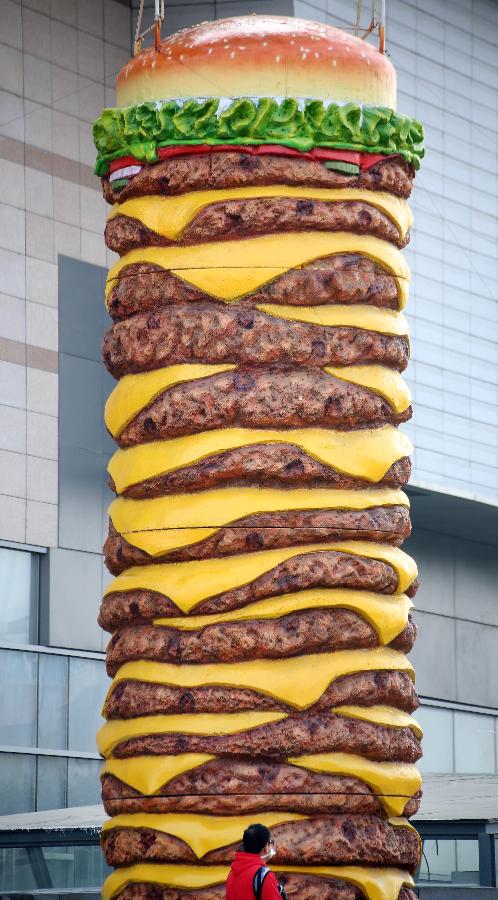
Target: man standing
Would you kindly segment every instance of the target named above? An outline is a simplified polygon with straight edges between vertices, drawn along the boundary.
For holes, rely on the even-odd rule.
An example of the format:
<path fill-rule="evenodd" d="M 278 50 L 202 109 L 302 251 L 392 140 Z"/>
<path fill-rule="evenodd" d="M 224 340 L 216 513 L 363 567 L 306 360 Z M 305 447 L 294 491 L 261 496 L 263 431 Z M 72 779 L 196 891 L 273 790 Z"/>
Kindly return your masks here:
<path fill-rule="evenodd" d="M 272 900 L 282 900 L 286 896 L 282 887 L 278 884 L 275 874 L 264 864 L 276 854 L 275 846 L 268 828 L 261 824 L 252 824 L 244 831 L 242 843 L 243 849 L 236 852 L 227 881 L 226 890 L 226 900 Z"/>

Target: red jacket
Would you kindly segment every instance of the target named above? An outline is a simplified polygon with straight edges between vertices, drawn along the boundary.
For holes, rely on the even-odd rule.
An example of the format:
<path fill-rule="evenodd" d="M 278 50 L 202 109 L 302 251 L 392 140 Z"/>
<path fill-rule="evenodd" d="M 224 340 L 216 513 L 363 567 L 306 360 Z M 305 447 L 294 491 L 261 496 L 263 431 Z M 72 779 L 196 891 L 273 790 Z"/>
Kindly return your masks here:
<path fill-rule="evenodd" d="M 255 900 L 253 888 L 253 880 L 258 869 L 266 864 L 262 858 L 256 854 L 237 851 L 226 883 L 226 900 Z M 262 900 L 281 900 L 281 896 L 278 890 L 278 883 L 275 874 L 271 872 L 264 878 L 262 893 Z"/>

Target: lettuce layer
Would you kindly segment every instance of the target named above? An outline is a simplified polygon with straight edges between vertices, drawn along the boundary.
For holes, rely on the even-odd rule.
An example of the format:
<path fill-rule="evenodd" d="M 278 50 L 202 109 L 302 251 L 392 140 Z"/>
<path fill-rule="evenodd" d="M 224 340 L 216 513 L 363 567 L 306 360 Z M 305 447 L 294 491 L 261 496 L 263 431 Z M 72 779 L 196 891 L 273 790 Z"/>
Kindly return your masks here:
<path fill-rule="evenodd" d="M 98 153 L 95 172 L 102 177 L 108 173 L 109 161 L 129 154 L 142 162 L 157 162 L 157 151 L 160 146 L 207 144 L 282 144 L 304 152 L 317 147 L 324 147 L 401 156 L 417 170 L 424 153 L 422 124 L 385 107 L 362 106 L 352 103 L 341 105 L 315 100 L 302 102 L 289 98 L 280 101 L 270 98 L 253 99 L 245 98 L 235 100 L 225 109 L 220 109 L 220 98 L 201 100 L 145 102 L 133 107 L 105 109 L 93 125 L 94 140 Z"/>

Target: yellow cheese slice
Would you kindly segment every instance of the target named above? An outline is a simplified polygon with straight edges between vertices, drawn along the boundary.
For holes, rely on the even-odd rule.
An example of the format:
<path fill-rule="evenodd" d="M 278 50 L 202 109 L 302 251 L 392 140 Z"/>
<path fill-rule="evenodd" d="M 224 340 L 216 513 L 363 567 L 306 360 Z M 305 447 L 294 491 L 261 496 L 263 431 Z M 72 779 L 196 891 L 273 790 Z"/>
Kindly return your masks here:
<path fill-rule="evenodd" d="M 141 531 L 126 533 L 126 539 L 128 543 L 147 553 L 151 558 L 160 557 L 167 553 L 199 543 L 205 540 L 217 532 L 219 528 L 195 527 L 185 527 L 176 529 Z"/>
<path fill-rule="evenodd" d="M 375 364 L 361 364 L 338 367 L 325 367 L 324 371 L 337 378 L 368 388 L 385 399 L 397 414 L 404 412 L 411 404 L 411 396 L 407 385 L 399 372 L 386 366 Z"/>
<path fill-rule="evenodd" d="M 420 790 L 422 782 L 421 774 L 415 766 L 407 763 L 375 762 L 358 755 L 343 753 L 326 753 L 288 758 L 288 763 L 315 772 L 344 775 L 357 778 L 367 784 L 383 805 L 387 815 L 400 816 L 405 808 L 407 801 Z M 143 767 L 145 777 L 146 760 L 150 762 L 150 758 L 143 757 L 144 763 Z"/>
<path fill-rule="evenodd" d="M 355 718 L 381 725 L 389 727 L 400 728 L 409 727 L 420 741 L 423 737 L 423 730 L 417 722 L 412 716 L 405 712 L 396 708 L 382 705 L 377 705 L 369 707 L 365 707 L 350 705 L 344 705 L 333 708 L 332 712 L 351 718 Z"/>
<path fill-rule="evenodd" d="M 258 304 L 257 309 L 271 316 L 288 320 L 304 322 L 316 325 L 330 327 L 348 326 L 377 332 L 388 335 L 408 337 L 409 333 L 408 323 L 402 313 L 386 308 L 380 308 L 364 305 L 341 305 L 301 306 L 270 304 Z"/>
<path fill-rule="evenodd" d="M 297 429 L 227 428 L 153 442 L 118 450 L 110 460 L 108 471 L 114 482 L 117 493 L 121 493 L 131 486 L 155 477 L 196 463 L 218 453 L 253 445 L 281 443 L 297 446 L 311 457 L 340 472 L 375 483 L 382 479 L 390 467 L 400 459 L 411 454 L 413 448 L 409 437 L 391 424 L 374 429 L 344 431 L 322 428 Z"/>
<path fill-rule="evenodd" d="M 136 813 L 117 815 L 103 824 L 101 831 L 105 832 L 117 828 L 146 828 L 175 836 L 186 843 L 193 851 L 199 860 L 209 852 L 235 843 L 239 844 L 246 828 L 254 822 L 254 815 L 224 816 L 207 815 L 192 813 L 171 813 L 159 814 Z M 287 812 L 270 812 L 258 812 L 257 818 L 259 822 L 269 828 L 287 822 L 309 818 L 299 814 Z"/>
<path fill-rule="evenodd" d="M 410 661 L 401 653 L 386 646 L 366 649 L 342 650 L 336 652 L 276 659 L 258 659 L 239 662 L 178 665 L 147 660 L 125 663 L 118 669 L 108 693 L 109 698 L 120 682 L 128 680 L 186 688 L 209 686 L 221 686 L 253 690 L 287 704 L 296 709 L 302 710 L 317 702 L 333 681 L 345 675 L 363 671 L 398 670 L 407 672 L 414 680 L 414 672 Z"/>
<path fill-rule="evenodd" d="M 213 624 L 263 619 L 276 619 L 292 613 L 309 609 L 330 608 L 338 607 L 352 610 L 362 616 L 377 632 L 382 643 L 387 645 L 406 628 L 409 613 L 413 606 L 411 599 L 405 594 L 397 595 L 386 595 L 360 590 L 315 588 L 272 598 L 267 598 L 229 612 L 202 616 L 188 616 L 173 618 L 159 618 L 154 620 L 154 625 L 171 627 L 183 631 L 193 631 Z"/>
<path fill-rule="evenodd" d="M 158 756 L 141 756 L 119 759 L 110 758 L 106 760 L 100 772 L 101 779 L 106 775 L 112 775 L 128 786 L 147 796 L 154 795 L 169 782 L 188 771 L 198 768 L 216 758 L 212 755 L 197 753 L 186 753 L 182 754 Z"/>
<path fill-rule="evenodd" d="M 126 886 L 136 883 L 148 883 L 181 889 L 201 889 L 226 882 L 229 871 L 229 866 L 205 866 L 181 864 L 140 863 L 129 867 L 124 867 L 117 869 L 110 874 L 105 881 L 102 890 L 102 900 L 110 900 L 123 891 Z M 398 900 L 394 896 L 391 900 Z"/>
<path fill-rule="evenodd" d="M 229 302 L 251 293 L 291 269 L 301 267 L 315 260 L 332 254 L 349 253 L 361 254 L 378 262 L 397 278 L 400 308 L 406 303 L 410 272 L 401 252 L 389 242 L 371 236 L 357 235 L 347 232 L 324 232 L 306 231 L 287 234 L 268 235 L 240 240 L 222 241 L 183 247 L 148 247 L 131 250 L 112 266 L 108 274 L 106 289 L 107 299 L 123 267 L 138 263 L 151 263 L 159 266 L 215 298 Z"/>
<path fill-rule="evenodd" d="M 420 791 L 422 780 L 421 775 L 416 766 L 406 763 L 376 762 L 355 754 L 333 752 L 314 755 L 304 755 L 286 760 L 289 764 L 312 771 L 358 778 L 366 784 L 379 799 L 388 816 L 401 816 L 408 800 Z M 160 795 L 163 788 L 171 781 L 179 775 L 197 768 L 217 757 L 206 754 L 182 754 L 169 756 L 142 756 L 125 759 L 110 759 L 106 761 L 100 773 L 101 777 L 107 774 L 113 775 L 129 787 L 147 796 Z"/>
<path fill-rule="evenodd" d="M 383 561 L 396 571 L 398 578 L 398 593 L 404 593 L 418 575 L 415 561 L 398 547 L 367 541 L 338 541 L 236 555 L 236 565 L 233 557 L 223 557 L 174 563 L 155 564 L 129 568 L 107 585 L 105 595 L 120 591 L 140 589 L 155 591 L 169 597 L 179 610 L 187 614 L 201 601 L 253 581 L 281 563 L 297 556 L 313 552 L 335 551 Z"/>
<path fill-rule="evenodd" d="M 112 719 L 103 724 L 97 734 L 97 746 L 100 754 L 105 757 L 109 756 L 115 746 L 126 740 L 153 734 L 175 734 L 179 733 L 207 735 L 221 735 L 241 733 L 269 723 L 278 721 L 286 717 L 286 713 L 274 712 L 247 711 L 236 713 L 189 713 L 145 716 L 124 720 Z"/>
<path fill-rule="evenodd" d="M 400 891 L 403 886 L 413 886 L 414 882 L 409 873 L 400 869 L 347 866 L 322 867 L 317 866 L 310 867 L 280 866 L 277 872 L 290 872 L 315 875 L 330 878 L 335 877 L 354 884 L 362 890 L 368 900 L 398 900 Z"/>
<path fill-rule="evenodd" d="M 105 881 L 102 892 L 102 900 L 111 900 L 129 884 L 146 882 L 180 889 L 201 889 L 226 882 L 229 871 L 229 866 L 202 866 L 149 863 L 120 868 L 111 873 Z M 353 884 L 363 891 L 367 900 L 398 900 L 402 886 L 413 886 L 414 882 L 410 874 L 400 869 L 351 866 L 301 866 L 279 866 L 277 872 L 288 872 L 308 874 L 331 879 L 341 879 Z"/>
<path fill-rule="evenodd" d="M 177 240 L 199 212 L 210 205 L 238 199 L 281 198 L 299 198 L 330 202 L 347 202 L 362 201 L 378 209 L 389 217 L 398 228 L 399 236 L 403 239 L 414 221 L 408 202 L 387 192 L 380 192 L 355 188 L 316 188 L 304 186 L 268 185 L 266 186 L 249 186 L 212 190 L 201 190 L 174 196 L 155 195 L 131 199 L 114 206 L 108 217 L 108 221 L 119 215 L 127 216 L 137 220 L 150 230 L 170 240 Z"/>
<path fill-rule="evenodd" d="M 169 388 L 180 383 L 206 378 L 236 368 L 229 364 L 218 365 L 185 363 L 161 368 L 153 371 L 123 376 L 108 398 L 105 405 L 104 416 L 106 426 L 113 437 L 118 436 L 140 411 L 153 402 L 154 399 Z"/>
<path fill-rule="evenodd" d="M 402 491 L 388 488 L 361 490 L 347 490 L 320 488 L 279 489 L 250 486 L 219 488 L 185 494 L 176 494 L 141 500 L 137 500 L 120 497 L 113 501 L 109 509 L 109 516 L 117 532 L 125 536 L 128 542 L 153 556 L 197 542 L 206 536 L 206 529 L 212 533 L 245 517 L 266 512 L 283 512 L 287 510 L 309 510 L 332 509 L 360 510 L 383 506 L 409 506 L 408 497 Z M 200 528 L 201 535 L 196 534 Z"/>

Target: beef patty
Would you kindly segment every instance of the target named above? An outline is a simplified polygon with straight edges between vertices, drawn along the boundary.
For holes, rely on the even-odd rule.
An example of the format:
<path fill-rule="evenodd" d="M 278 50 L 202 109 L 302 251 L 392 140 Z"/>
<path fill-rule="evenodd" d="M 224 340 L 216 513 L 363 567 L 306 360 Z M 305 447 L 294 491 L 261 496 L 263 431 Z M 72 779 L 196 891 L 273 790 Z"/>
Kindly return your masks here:
<path fill-rule="evenodd" d="M 419 863 L 420 845 L 418 836 L 414 830 L 401 826 L 393 826 L 383 818 L 362 814 L 355 815 L 343 814 L 302 819 L 273 826 L 272 833 L 277 849 L 274 865 L 351 865 L 403 867 L 413 872 Z M 146 827 L 128 828 L 116 827 L 102 832 L 101 841 L 107 864 L 114 866 L 124 866 L 140 862 L 197 863 L 197 857 L 186 842 L 172 835 Z M 202 862 L 209 864 L 230 863 L 237 848 L 235 843 L 209 852 L 202 857 Z"/>
<path fill-rule="evenodd" d="M 395 413 L 388 401 L 369 388 L 328 374 L 321 368 L 285 368 L 272 366 L 263 368 L 240 368 L 173 385 L 158 395 L 128 423 L 119 436 L 119 445 L 124 446 L 227 427 L 242 427 L 251 428 L 324 427 L 347 430 L 390 424 L 398 425 L 411 417 L 411 406 L 399 414 Z"/>
<path fill-rule="evenodd" d="M 187 689 L 133 681 L 119 682 L 105 702 L 105 714 L 107 718 L 116 719 L 158 714 L 216 712 L 222 709 L 292 711 L 290 707 L 272 698 L 248 689 L 209 686 Z M 395 707 L 410 713 L 418 709 L 419 701 L 413 682 L 406 672 L 390 670 L 353 673 L 337 678 L 326 690 L 316 705 L 316 709 L 326 709 L 336 706 L 352 704 L 361 706 L 384 705 Z"/>
<path fill-rule="evenodd" d="M 354 611 L 337 607 L 297 611 L 276 619 L 258 619 L 241 622 L 227 622 L 208 625 L 195 631 L 183 631 L 166 626 L 136 625 L 126 627 L 115 632 L 107 649 L 107 671 L 111 678 L 123 663 L 134 660 L 145 659 L 167 662 L 186 663 L 230 662 L 261 658 L 278 658 L 356 648 L 366 648 L 380 645 L 378 634 L 373 627 Z M 389 645 L 395 649 L 407 653 L 412 649 L 417 632 L 411 617 L 405 628 Z"/>
<path fill-rule="evenodd" d="M 329 169 L 321 162 L 304 158 L 288 157 L 266 154 L 258 156 L 236 151 L 217 151 L 209 154 L 188 155 L 175 157 L 150 165 L 144 165 L 141 171 L 119 192 L 119 201 L 151 194 L 176 195 L 187 191 L 273 184 L 302 185 L 333 188 L 354 187 L 389 192 L 407 199 L 410 195 L 414 173 L 410 166 L 399 157 L 383 160 L 358 175 L 346 175 Z M 102 180 L 105 200 L 112 205 L 117 201 L 108 178 Z"/>
<path fill-rule="evenodd" d="M 104 553 L 107 567 L 115 576 L 131 566 L 150 564 L 152 562 L 176 562 L 215 557 L 315 543 L 333 540 L 368 540 L 393 544 L 398 546 L 409 536 L 411 529 L 409 508 L 400 506 L 387 506 L 360 510 L 296 510 L 251 515 L 243 518 L 226 527 L 222 527 L 212 535 L 204 540 L 181 549 L 153 556 L 133 545 L 133 535 L 119 535 L 111 521 L 107 539 L 104 546 Z"/>
<path fill-rule="evenodd" d="M 356 488 L 365 489 L 373 485 L 364 479 L 350 476 L 311 457 L 304 451 L 294 445 L 279 443 L 238 448 L 210 456 L 208 458 L 165 474 L 158 475 L 123 490 L 124 495 L 138 499 L 221 486 L 225 484 L 246 486 L 253 484 L 269 487 L 330 487 L 346 489 Z M 410 478 L 411 464 L 407 456 L 392 464 L 382 479 L 376 482 L 376 487 L 389 487 L 398 488 L 406 485 Z M 115 492 L 115 485 L 110 477 L 109 482 L 111 490 Z"/>
<path fill-rule="evenodd" d="M 302 874 L 282 873 L 277 873 L 280 882 L 284 884 L 286 893 L 289 900 L 365 900 L 365 895 L 361 889 L 341 879 L 331 879 Z M 113 900 L 225 900 L 225 884 L 215 886 L 202 889 L 187 890 L 165 887 L 157 884 L 143 883 L 128 884 Z M 407 887 L 402 887 L 397 900 L 417 900 L 417 896 L 413 890 Z"/>
<path fill-rule="evenodd" d="M 349 326 L 329 327 L 282 319 L 250 307 L 208 303 L 180 303 L 148 313 L 138 313 L 116 324 L 106 333 L 103 343 L 103 359 L 108 370 L 116 379 L 127 374 L 153 370 L 177 363 L 206 363 L 265 366 L 269 365 L 324 367 L 379 362 L 402 372 L 408 363 L 409 347 L 407 338 Z"/>
<path fill-rule="evenodd" d="M 169 781 L 152 796 L 145 796 L 113 775 L 107 774 L 102 777 L 102 797 L 106 813 L 111 816 L 127 813 L 197 812 L 218 815 L 228 815 L 275 810 L 301 813 L 307 815 L 315 813 L 339 813 L 385 815 L 385 809 L 380 799 L 368 785 L 358 777 L 316 772 L 283 762 L 262 759 L 254 760 L 249 757 L 232 758 L 222 757 L 203 764 Z M 407 799 L 403 814 L 410 817 L 418 811 L 421 796 L 417 795 Z"/>
<path fill-rule="evenodd" d="M 243 306 L 270 303 L 300 306 L 307 305 L 321 305 L 334 303 L 351 304 L 361 303 L 378 307 L 397 309 L 399 305 L 396 278 L 377 262 L 359 254 L 350 253 L 334 255 L 315 260 L 299 268 L 291 269 L 275 279 L 264 284 L 249 296 L 237 302 Z M 117 321 L 138 312 L 146 312 L 176 303 L 213 302 L 213 297 L 156 264 L 144 262 L 129 264 L 122 269 L 113 284 L 108 299 L 108 307 L 111 317 Z"/>
<path fill-rule="evenodd" d="M 409 236 L 401 238 L 397 226 L 387 214 L 366 201 L 331 201 L 279 197 L 275 198 L 266 197 L 226 200 L 213 203 L 198 212 L 186 227 L 177 241 L 166 238 L 150 229 L 137 219 L 124 214 L 117 215 L 108 221 L 105 231 L 105 242 L 109 249 L 123 255 L 129 251 L 140 247 L 151 246 L 191 245 L 205 242 L 236 239 L 268 234 L 314 230 L 334 232 L 346 231 L 355 234 L 365 234 L 389 241 L 399 247 L 407 246 Z"/>
<path fill-rule="evenodd" d="M 324 552 L 319 550 L 293 557 L 280 564 L 249 583 L 199 602 L 190 612 L 195 615 L 217 613 L 239 608 L 260 599 L 315 587 L 345 587 L 389 594 L 395 593 L 398 586 L 398 577 L 392 566 L 383 561 L 330 550 Z M 98 623 L 106 630 L 112 631 L 126 623 L 142 621 L 168 616 L 182 615 L 181 611 L 170 598 L 156 591 L 138 588 L 127 591 L 112 591 L 103 598 Z M 415 593 L 418 585 L 415 581 L 405 592 L 411 596 Z"/>
<path fill-rule="evenodd" d="M 187 753 L 225 754 L 284 759 L 288 757 L 290 747 L 295 755 L 335 752 L 358 754 L 372 760 L 415 763 L 421 756 L 420 742 L 409 727 L 389 727 L 336 714 L 322 701 L 328 692 L 323 692 L 320 708 L 312 707 L 302 712 L 291 711 L 285 718 L 233 734 L 152 733 L 123 740 L 113 748 L 114 758 L 127 758 L 142 755 L 157 755 Z M 151 701 L 156 700 L 156 713 L 164 712 L 157 704 L 158 685 L 143 683 L 141 694 L 143 705 L 138 715 L 147 715 L 147 695 Z M 123 696 L 119 688 L 127 682 L 119 682 L 106 700 L 105 715 L 109 718 Z M 236 708 L 232 703 L 224 709 L 218 705 L 218 712 L 229 712 Z M 266 696 L 274 708 L 281 704 Z M 117 701 L 113 704 L 112 699 L 117 690 Z M 231 689 L 224 689 L 228 698 Z"/>

